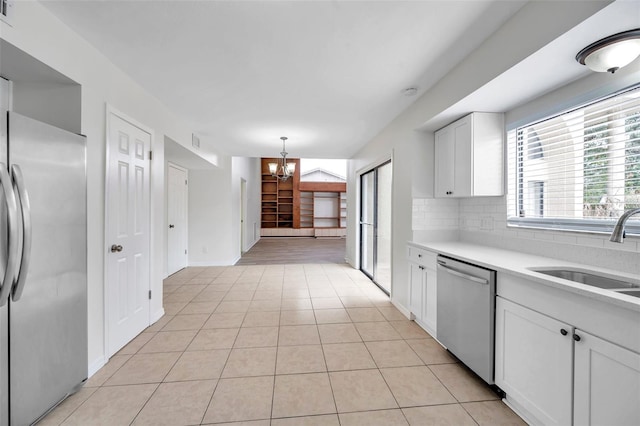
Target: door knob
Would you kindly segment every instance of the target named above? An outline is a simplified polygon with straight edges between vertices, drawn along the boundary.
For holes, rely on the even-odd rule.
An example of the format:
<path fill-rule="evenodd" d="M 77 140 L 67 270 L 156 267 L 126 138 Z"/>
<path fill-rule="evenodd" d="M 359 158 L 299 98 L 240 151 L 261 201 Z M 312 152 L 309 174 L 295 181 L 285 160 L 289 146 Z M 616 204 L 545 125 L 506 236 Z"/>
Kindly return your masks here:
<path fill-rule="evenodd" d="M 121 252 L 123 249 L 124 248 L 120 245 L 114 245 L 116 244 L 112 245 L 110 249 L 112 253 L 119 252 Z"/>
<path fill-rule="evenodd" d="M 174 228 L 175 226 L 173 224 L 169 224 L 169 228 Z"/>

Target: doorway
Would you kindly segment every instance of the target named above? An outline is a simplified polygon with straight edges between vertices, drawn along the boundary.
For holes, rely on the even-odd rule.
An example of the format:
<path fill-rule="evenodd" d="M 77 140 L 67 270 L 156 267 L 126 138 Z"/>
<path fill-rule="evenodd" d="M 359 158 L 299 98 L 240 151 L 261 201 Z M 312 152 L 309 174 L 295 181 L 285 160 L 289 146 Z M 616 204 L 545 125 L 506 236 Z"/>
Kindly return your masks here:
<path fill-rule="evenodd" d="M 391 234 L 392 166 L 391 161 L 388 161 L 361 175 L 360 182 L 360 270 L 364 273 L 386 293 L 390 295 L 391 289 Z"/>
<path fill-rule="evenodd" d="M 188 262 L 187 253 L 188 236 L 187 221 L 188 181 L 188 171 L 172 163 L 168 163 L 167 178 L 167 216 L 168 228 L 167 233 L 167 268 L 168 276 L 186 267 Z"/>

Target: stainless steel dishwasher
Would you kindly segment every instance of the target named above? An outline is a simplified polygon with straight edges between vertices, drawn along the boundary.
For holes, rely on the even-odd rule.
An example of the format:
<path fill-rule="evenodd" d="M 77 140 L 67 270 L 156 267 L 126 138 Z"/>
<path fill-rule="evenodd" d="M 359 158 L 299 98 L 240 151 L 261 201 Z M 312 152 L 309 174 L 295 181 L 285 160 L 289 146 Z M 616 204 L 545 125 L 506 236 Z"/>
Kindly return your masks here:
<path fill-rule="evenodd" d="M 437 339 L 453 354 L 485 381 L 489 384 L 494 384 L 494 334 L 495 312 L 495 271 L 484 268 L 439 255 L 437 261 Z"/>

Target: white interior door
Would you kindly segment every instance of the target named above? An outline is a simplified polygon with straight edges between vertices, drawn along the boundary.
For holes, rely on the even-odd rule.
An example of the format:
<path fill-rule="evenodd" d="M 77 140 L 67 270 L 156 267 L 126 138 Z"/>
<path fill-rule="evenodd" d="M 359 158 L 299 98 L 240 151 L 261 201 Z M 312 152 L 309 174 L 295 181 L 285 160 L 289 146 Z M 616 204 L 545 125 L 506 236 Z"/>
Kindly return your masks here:
<path fill-rule="evenodd" d="M 167 251 L 168 255 L 168 274 L 172 274 L 186 267 L 187 265 L 187 245 L 188 241 L 187 230 L 187 203 L 188 179 L 186 170 L 169 163 L 168 168 L 167 203 L 168 211 L 167 213 L 168 225 Z"/>
<path fill-rule="evenodd" d="M 107 345 L 107 356 L 111 356 L 150 324 L 149 312 L 150 266 L 150 156 L 151 134 L 113 112 L 109 112 L 108 117 L 107 193 L 106 242 L 107 258 L 106 287 Z"/>

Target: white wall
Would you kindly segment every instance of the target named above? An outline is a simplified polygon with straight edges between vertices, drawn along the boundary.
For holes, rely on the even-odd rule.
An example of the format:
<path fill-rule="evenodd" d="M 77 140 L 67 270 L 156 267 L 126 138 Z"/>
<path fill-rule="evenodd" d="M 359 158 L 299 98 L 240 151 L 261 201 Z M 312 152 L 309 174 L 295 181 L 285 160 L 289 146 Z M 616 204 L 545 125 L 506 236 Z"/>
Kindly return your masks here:
<path fill-rule="evenodd" d="M 147 93 L 101 54 L 53 16 L 39 2 L 15 2 L 13 26 L 0 22 L 0 37 L 30 55 L 78 83 L 82 86 L 81 130 L 87 137 L 88 179 L 88 333 L 89 339 L 88 356 L 91 374 L 104 363 L 104 268 L 106 243 L 104 239 L 105 189 L 105 121 L 107 104 L 154 130 L 154 138 L 152 144 L 154 155 L 151 168 L 151 201 L 152 223 L 151 286 L 154 295 L 160 295 L 151 301 L 151 311 L 154 318 L 162 314 L 162 284 L 165 243 L 163 235 L 164 217 L 164 174 L 163 135 L 167 135 L 190 150 L 191 130 L 190 125 L 174 115 L 156 99 Z M 208 142 L 203 140 L 199 155 L 213 163 L 217 163 L 217 154 L 209 146 Z"/>
<path fill-rule="evenodd" d="M 411 106 L 395 119 L 349 161 L 348 176 L 348 203 L 350 211 L 347 234 L 347 258 L 350 264 L 358 267 L 358 185 L 359 173 L 382 158 L 393 155 L 392 262 L 393 266 L 392 285 L 392 301 L 407 307 L 407 280 L 406 242 L 415 238 L 420 240 L 450 238 L 456 238 L 458 232 L 455 222 L 442 222 L 442 227 L 431 223 L 430 217 L 445 220 L 444 214 L 438 208 L 438 201 L 414 203 L 413 198 L 426 199 L 433 196 L 433 133 L 416 131 L 422 126 L 465 97 L 477 90 L 597 11 L 609 2 L 529 2 L 511 19 L 484 42 L 481 46 L 426 92 Z M 422 212 L 420 229 L 413 232 L 412 223 L 414 207 Z M 458 208 L 454 203 L 445 207 L 450 214 L 457 215 Z M 545 22 L 545 31 L 540 31 L 540 22 Z"/>
<path fill-rule="evenodd" d="M 261 158 L 232 157 L 232 198 L 231 202 L 232 212 L 232 217 L 231 228 L 237 230 L 237 245 L 233 245 L 233 252 L 237 256 L 241 255 L 242 246 L 239 241 L 240 235 L 240 230 L 241 180 L 246 181 L 246 215 L 244 242 L 245 251 L 250 249 L 260 238 L 261 218 Z"/>

